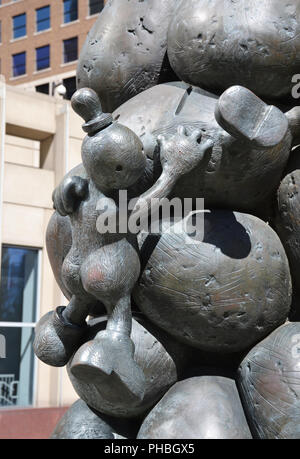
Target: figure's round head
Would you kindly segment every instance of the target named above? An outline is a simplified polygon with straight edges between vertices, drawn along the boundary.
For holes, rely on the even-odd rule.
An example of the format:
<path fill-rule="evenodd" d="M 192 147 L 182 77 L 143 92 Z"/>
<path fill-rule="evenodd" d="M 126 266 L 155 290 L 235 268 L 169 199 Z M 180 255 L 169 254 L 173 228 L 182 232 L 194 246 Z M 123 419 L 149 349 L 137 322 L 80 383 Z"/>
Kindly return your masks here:
<path fill-rule="evenodd" d="M 143 149 L 143 145 L 138 136 L 128 128 L 114 121 L 111 114 L 103 113 L 100 101 L 96 93 L 92 90 L 88 88 L 84 88 L 77 91 L 72 98 L 72 108 L 86 121 L 82 129 L 89 134 L 83 141 L 82 150 L 82 156 L 83 164 L 88 174 L 98 188 L 104 191 L 116 189 L 126 189 L 137 182 L 144 172 L 146 165 L 146 156 Z"/>
<path fill-rule="evenodd" d="M 93 136 L 87 136 L 83 142 L 82 151 L 82 157 L 84 166 L 87 172 L 97 187 L 103 190 L 126 189 L 135 183 L 140 178 L 144 171 L 146 166 L 146 157 L 143 150 L 143 144 L 135 133 L 128 128 L 118 123 L 113 123 L 109 127 Z"/>

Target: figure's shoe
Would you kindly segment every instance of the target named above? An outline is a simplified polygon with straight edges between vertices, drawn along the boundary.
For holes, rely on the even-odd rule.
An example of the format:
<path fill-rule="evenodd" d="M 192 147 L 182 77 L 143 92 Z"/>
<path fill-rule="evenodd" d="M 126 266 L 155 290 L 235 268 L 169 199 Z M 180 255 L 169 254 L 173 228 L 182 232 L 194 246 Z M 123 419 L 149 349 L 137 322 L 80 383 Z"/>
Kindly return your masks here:
<path fill-rule="evenodd" d="M 272 148 L 280 144 L 286 135 L 289 127 L 287 118 L 281 110 L 274 106 L 269 106 L 252 92 L 244 87 L 238 86 L 232 86 L 221 95 L 216 106 L 215 115 L 216 119 L 220 126 L 237 139 L 247 142 L 260 149 L 265 148 L 265 149 Z"/>
<path fill-rule="evenodd" d="M 86 326 L 79 327 L 66 321 L 63 315 L 63 311 L 66 307 L 59 307 L 54 311 L 52 311 L 43 316 L 36 325 L 34 343 L 33 345 L 36 356 L 42 361 L 48 365 L 59 367 L 66 365 L 73 354 L 83 342 L 83 336 L 86 330 Z"/>
<path fill-rule="evenodd" d="M 71 365 L 70 370 L 74 376 L 84 382 L 94 384 L 98 386 L 100 391 L 106 393 L 109 398 L 113 398 L 115 393 L 122 394 L 133 401 L 137 400 L 141 401 L 144 397 L 146 380 L 143 372 L 134 360 L 134 345 L 130 338 L 125 335 L 106 330 L 98 333 L 95 339 L 84 344 L 79 349 L 74 356 Z"/>

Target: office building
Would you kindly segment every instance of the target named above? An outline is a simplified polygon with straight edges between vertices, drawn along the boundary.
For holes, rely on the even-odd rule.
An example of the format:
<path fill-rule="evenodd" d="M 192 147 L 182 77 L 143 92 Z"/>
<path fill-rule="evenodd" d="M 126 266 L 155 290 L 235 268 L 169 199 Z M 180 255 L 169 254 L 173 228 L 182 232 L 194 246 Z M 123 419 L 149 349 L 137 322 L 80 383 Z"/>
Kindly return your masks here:
<path fill-rule="evenodd" d="M 55 89 L 62 84 L 66 88 L 65 97 L 69 99 L 75 90 L 76 84 L 75 74 L 78 56 L 88 34 L 104 4 L 105 0 L 4 0 L 0 1 L 0 73 L 5 77 L 7 84 L 19 86 L 28 90 L 33 90 L 47 94 L 54 95 Z"/>

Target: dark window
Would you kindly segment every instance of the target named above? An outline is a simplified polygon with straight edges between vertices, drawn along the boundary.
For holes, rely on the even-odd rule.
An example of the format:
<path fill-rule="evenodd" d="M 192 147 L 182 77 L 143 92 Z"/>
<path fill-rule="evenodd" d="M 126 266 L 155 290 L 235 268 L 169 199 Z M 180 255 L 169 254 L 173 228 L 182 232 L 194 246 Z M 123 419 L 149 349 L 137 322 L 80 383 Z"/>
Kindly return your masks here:
<path fill-rule="evenodd" d="M 78 0 L 64 0 L 64 23 L 68 23 L 74 21 L 78 19 Z"/>
<path fill-rule="evenodd" d="M 23 53 L 19 53 L 12 56 L 13 62 L 13 76 L 16 77 L 22 75 L 24 75 L 26 72 L 26 52 L 21 52 Z"/>
<path fill-rule="evenodd" d="M 32 405 L 33 399 L 34 367 L 34 357 L 32 348 L 34 335 L 34 325 L 36 317 L 38 282 L 38 250 L 9 246 L 4 246 L 2 251 L 0 299 L 0 336 L 2 340 L 2 350 L 7 358 L 0 358 L 0 407 L 17 405 L 22 406 Z M 10 326 L 7 326 L 8 321 Z"/>
<path fill-rule="evenodd" d="M 70 100 L 71 100 L 72 97 L 76 90 L 76 76 L 69 78 L 63 80 L 63 85 L 65 86 L 66 90 L 66 94 L 64 98 Z"/>
<path fill-rule="evenodd" d="M 36 70 L 42 70 L 50 67 L 50 47 L 49 45 L 45 45 L 47 46 L 40 47 L 36 49 Z"/>
<path fill-rule="evenodd" d="M 89 0 L 89 15 L 93 15 L 99 13 L 103 9 L 104 5 L 104 0 Z"/>
<path fill-rule="evenodd" d="M 63 41 L 63 62 L 66 63 L 71 62 L 77 60 L 78 56 L 78 37 L 73 37 L 75 38 L 68 39 Z"/>
<path fill-rule="evenodd" d="M 50 89 L 49 83 L 45 83 L 47 84 L 44 84 L 36 86 L 36 92 L 37 92 L 49 95 L 49 87 Z"/>
<path fill-rule="evenodd" d="M 26 36 L 26 13 L 22 13 L 24 14 L 18 15 L 13 17 L 13 37 L 14 39 Z"/>
<path fill-rule="evenodd" d="M 38 32 L 49 29 L 50 27 L 50 5 L 43 7 L 36 10 L 36 29 Z"/>

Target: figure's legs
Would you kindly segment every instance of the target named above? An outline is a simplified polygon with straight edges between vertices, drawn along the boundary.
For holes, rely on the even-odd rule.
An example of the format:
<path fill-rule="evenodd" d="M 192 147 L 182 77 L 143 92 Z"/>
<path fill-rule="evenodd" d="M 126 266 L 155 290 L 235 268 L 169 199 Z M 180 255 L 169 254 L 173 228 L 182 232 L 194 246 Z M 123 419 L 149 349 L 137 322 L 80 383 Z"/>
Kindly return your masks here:
<path fill-rule="evenodd" d="M 100 389 L 104 379 L 111 378 L 114 386 L 119 385 L 124 396 L 134 399 L 142 399 L 145 391 L 145 376 L 134 360 L 134 344 L 130 338 L 132 325 L 131 304 L 130 293 L 138 278 L 140 269 L 139 258 L 134 248 L 129 245 L 127 241 L 120 241 L 117 243 L 106 246 L 91 255 L 82 267 L 81 272 L 82 281 L 85 289 L 103 303 L 107 309 L 108 319 L 106 330 L 99 332 L 93 341 L 86 343 L 78 350 L 72 362 L 71 371 L 77 378 L 88 381 L 91 377 L 96 385 L 98 381 Z"/>
<path fill-rule="evenodd" d="M 86 326 L 86 319 L 89 314 L 90 308 L 91 308 L 91 304 L 84 301 L 80 301 L 80 300 L 77 296 L 73 296 L 69 304 L 67 305 L 62 314 L 66 322 L 76 325 L 79 327 Z"/>
<path fill-rule="evenodd" d="M 123 334 L 130 337 L 132 327 L 131 304 L 131 300 L 129 295 L 121 298 L 114 306 L 109 308 L 110 312 L 108 319 L 106 330 L 117 333 Z"/>
<path fill-rule="evenodd" d="M 84 334 L 86 330 L 86 324 L 85 320 L 87 316 L 90 305 L 83 299 L 73 296 L 70 301 L 69 305 L 66 307 L 61 306 L 50 312 L 41 318 L 36 326 L 34 345 L 34 351 L 38 358 L 48 365 L 59 367 L 66 365 L 74 352 L 79 348 L 83 341 Z"/>

